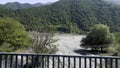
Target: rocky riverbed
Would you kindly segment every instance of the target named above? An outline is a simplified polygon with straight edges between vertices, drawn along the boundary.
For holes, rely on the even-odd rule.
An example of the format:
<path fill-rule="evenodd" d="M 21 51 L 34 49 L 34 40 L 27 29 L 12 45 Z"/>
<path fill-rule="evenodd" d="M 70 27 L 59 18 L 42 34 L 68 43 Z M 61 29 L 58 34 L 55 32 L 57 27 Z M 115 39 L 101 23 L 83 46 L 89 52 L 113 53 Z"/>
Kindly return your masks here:
<path fill-rule="evenodd" d="M 60 35 L 56 35 L 55 38 L 59 40 L 54 44 L 58 45 L 58 52 L 57 50 L 56 54 L 61 55 L 78 55 L 76 56 L 80 55 L 79 56 L 83 55 L 96 56 L 94 55 L 89 53 L 85 48 L 81 47 L 80 46 L 82 38 L 86 37 L 84 36 L 86 35 L 79 35 L 67 34 L 64 34 Z M 84 58 L 82 58 L 81 61 L 81 68 L 85 68 L 84 65 L 85 61 L 84 63 Z M 71 64 L 70 62 L 71 67 L 69 68 L 74 68 L 74 59 L 71 59 Z M 77 57 L 76 62 L 76 68 L 79 68 L 79 60 Z M 87 64 L 86 65 L 87 68 L 89 68 L 89 63 L 90 65 L 89 60 L 90 59 L 86 59 Z M 94 65 L 95 67 L 94 63 L 94 59 L 91 63 L 92 63 L 91 67 L 92 66 L 91 68 L 95 68 Z M 66 60 L 65 68 L 67 68 L 68 64 L 67 65 L 68 61 Z M 99 62 L 99 60 L 96 61 Z M 62 58 L 61 61 L 62 63 Z"/>
<path fill-rule="evenodd" d="M 56 54 L 63 55 L 81 55 L 77 53 L 75 53 L 75 50 L 85 49 L 81 47 L 80 48 L 81 41 L 83 37 L 84 39 L 85 35 L 78 35 L 66 34 L 62 34 L 60 35 L 56 35 L 55 38 L 59 40 L 54 44 L 58 45 L 58 52 L 56 52 Z"/>

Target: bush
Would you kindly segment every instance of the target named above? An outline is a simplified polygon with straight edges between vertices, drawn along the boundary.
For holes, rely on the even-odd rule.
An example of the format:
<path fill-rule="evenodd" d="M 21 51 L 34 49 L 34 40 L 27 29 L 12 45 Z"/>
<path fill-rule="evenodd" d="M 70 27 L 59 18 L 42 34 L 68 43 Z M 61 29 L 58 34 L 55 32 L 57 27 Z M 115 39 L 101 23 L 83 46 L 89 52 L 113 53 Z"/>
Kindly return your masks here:
<path fill-rule="evenodd" d="M 81 46 L 88 48 L 92 48 L 93 50 L 93 48 L 98 49 L 96 48 L 101 48 L 102 51 L 103 47 L 106 48 L 104 47 L 108 47 L 109 44 L 113 43 L 114 38 L 112 34 L 110 33 L 109 28 L 108 26 L 102 24 L 98 24 L 94 26 L 87 36 L 87 37 L 82 40 L 82 42 Z"/>
<path fill-rule="evenodd" d="M 17 50 L 21 48 L 26 48 L 30 46 L 31 45 L 30 41 L 31 43 L 31 39 L 28 34 L 25 30 L 24 26 L 17 21 L 11 18 L 0 18 L 0 51 L 3 52 L 9 52 Z"/>

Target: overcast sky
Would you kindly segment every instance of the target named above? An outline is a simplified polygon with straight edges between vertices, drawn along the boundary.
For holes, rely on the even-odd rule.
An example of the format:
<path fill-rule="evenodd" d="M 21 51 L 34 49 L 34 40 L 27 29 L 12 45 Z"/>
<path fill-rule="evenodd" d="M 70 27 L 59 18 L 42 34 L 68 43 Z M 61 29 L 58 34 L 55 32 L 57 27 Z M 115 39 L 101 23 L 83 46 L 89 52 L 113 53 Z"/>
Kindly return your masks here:
<path fill-rule="evenodd" d="M 59 0 L 0 0 L 0 4 L 4 4 L 8 2 L 16 2 L 25 3 L 29 3 L 33 4 L 38 3 L 44 3 L 51 2 L 55 2 Z"/>

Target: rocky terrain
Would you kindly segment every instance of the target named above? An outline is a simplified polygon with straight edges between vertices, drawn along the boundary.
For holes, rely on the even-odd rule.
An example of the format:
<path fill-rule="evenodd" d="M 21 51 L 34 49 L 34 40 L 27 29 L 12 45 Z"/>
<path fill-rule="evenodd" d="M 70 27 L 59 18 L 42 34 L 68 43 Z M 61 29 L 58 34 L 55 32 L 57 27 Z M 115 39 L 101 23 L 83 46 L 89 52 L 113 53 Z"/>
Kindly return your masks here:
<path fill-rule="evenodd" d="M 64 34 L 60 35 L 56 35 L 55 38 L 59 40 L 55 43 L 58 45 L 58 52 L 56 52 L 56 54 L 63 55 L 82 55 L 74 52 L 76 50 L 84 49 L 81 47 L 80 46 L 81 42 L 80 44 L 81 39 L 85 37 L 85 35 L 74 35 L 70 34 L 72 35 L 68 34 Z"/>
<path fill-rule="evenodd" d="M 67 34 L 63 34 L 61 35 L 57 35 L 54 37 L 58 39 L 58 40 L 55 44 L 59 45 L 58 46 L 58 52 L 56 52 L 56 54 L 61 55 L 75 55 L 79 56 L 83 55 L 96 56 L 92 54 L 91 54 L 88 52 L 87 51 L 85 48 L 80 47 L 81 41 L 83 37 L 84 39 L 85 35 L 77 35 Z M 85 68 L 84 65 L 85 62 L 84 61 L 85 59 L 83 58 L 81 58 L 81 68 Z M 70 60 L 71 64 L 70 62 L 71 67 L 69 68 L 74 68 L 74 59 L 72 59 Z M 76 68 L 79 68 L 79 58 L 76 58 Z M 87 59 L 86 58 L 87 63 L 86 65 L 88 65 L 85 67 L 89 68 L 89 63 L 90 65 L 89 60 L 90 59 Z M 67 58 L 66 57 L 65 64 L 65 68 L 67 68 L 68 64 Z M 92 66 L 91 64 L 92 68 L 95 68 L 94 65 L 95 67 L 94 62 L 94 58 L 92 61 Z M 98 65 L 99 64 L 99 60 L 97 60 Z M 63 61 L 62 57 L 61 60 L 60 58 L 61 62 Z"/>
<path fill-rule="evenodd" d="M 81 42 L 79 41 L 83 40 L 81 39 L 85 37 L 85 35 L 80 35 L 66 34 L 56 34 L 54 38 L 59 40 L 55 43 L 58 47 L 58 51 L 55 53 L 58 55 L 71 55 L 72 57 L 72 55 L 76 56 L 87 55 L 92 56 L 96 56 L 92 54 L 91 54 L 84 48 L 80 47 Z M 60 57 L 60 62 L 59 60 L 60 66 L 60 68 L 63 68 L 62 66 L 64 65 L 64 68 L 70 68 L 74 68 L 74 63 L 74 58 L 70 58 L 70 67 L 68 67 L 68 57 L 66 57 L 64 61 L 66 62 L 64 64 L 63 62 L 63 57 Z M 85 64 L 84 66 L 85 62 L 85 59 L 83 58 L 81 58 L 81 68 L 85 68 Z M 79 68 L 80 68 L 79 63 L 79 58 L 77 58 L 79 57 L 75 58 L 76 60 L 75 65 L 76 63 L 76 67 L 75 68 Z M 49 66 L 50 64 L 49 68 L 53 68 L 52 65 L 53 65 L 52 58 L 52 56 L 50 60 L 49 58 Z M 86 68 L 89 68 L 90 62 L 88 57 L 86 60 L 87 64 L 86 62 Z M 91 66 L 93 66 L 90 68 L 95 68 L 95 64 L 94 66 L 95 62 L 94 64 L 94 59 L 90 59 L 92 60 L 91 64 L 92 62 Z M 58 60 L 56 57 L 54 62 L 56 65 L 55 64 L 56 67 L 55 68 L 59 67 L 57 66 L 58 62 Z M 25 62 L 23 62 L 25 65 L 26 61 L 26 57 L 23 57 L 23 61 Z M 18 56 L 18 61 L 22 61 L 21 60 L 21 56 Z M 2 68 L 6 68 L 3 66 L 5 65 L 3 62 Z M 97 60 L 97 64 L 99 64 L 99 60 Z M 9 64 L 11 63 L 8 62 L 8 68 L 10 65 Z M 20 64 L 22 63 L 18 62 L 18 65 L 22 65 Z M 22 66 L 18 66 L 18 68 L 20 67 Z M 13 65 L 15 65 L 14 63 Z"/>

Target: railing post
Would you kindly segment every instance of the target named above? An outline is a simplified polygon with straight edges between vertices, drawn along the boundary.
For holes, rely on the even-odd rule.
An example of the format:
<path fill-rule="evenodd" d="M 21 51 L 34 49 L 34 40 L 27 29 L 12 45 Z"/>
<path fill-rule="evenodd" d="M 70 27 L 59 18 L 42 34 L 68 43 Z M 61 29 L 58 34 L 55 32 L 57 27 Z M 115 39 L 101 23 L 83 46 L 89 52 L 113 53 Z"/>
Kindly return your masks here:
<path fill-rule="evenodd" d="M 65 57 L 63 55 L 63 68 L 66 68 L 64 67 L 65 65 Z"/>
<path fill-rule="evenodd" d="M 58 68 L 60 68 L 60 57 L 58 55 Z"/>
<path fill-rule="evenodd" d="M 108 63 L 107 65 L 108 62 L 106 57 L 105 59 L 105 68 L 107 68 L 107 67 Z"/>
<path fill-rule="evenodd" d="M 91 62 L 93 61 L 91 61 L 92 59 L 93 58 L 89 58 L 89 67 L 91 68 L 92 64 Z"/>
<path fill-rule="evenodd" d="M 47 68 L 49 68 L 49 56 L 47 56 Z"/>
<path fill-rule="evenodd" d="M 2 68 L 2 54 L 0 54 L 0 68 Z"/>
<path fill-rule="evenodd" d="M 9 56 L 5 55 L 5 68 L 7 68 L 8 64 L 8 57 Z"/>
<path fill-rule="evenodd" d="M 11 55 L 10 58 L 10 68 L 14 67 L 13 66 L 13 55 Z"/>
<path fill-rule="evenodd" d="M 16 63 L 15 67 L 18 68 L 18 55 L 16 55 Z"/>
<path fill-rule="evenodd" d="M 101 57 L 100 59 L 100 68 L 102 68 L 103 64 L 102 66 L 103 63 L 101 62 L 103 62 Z"/>
<path fill-rule="evenodd" d="M 44 68 L 44 56 L 42 56 L 42 68 Z"/>
<path fill-rule="evenodd" d="M 33 54 L 32 56 L 32 68 L 34 68 L 35 64 L 34 66 L 34 58 L 35 58 Z"/>
<path fill-rule="evenodd" d="M 118 59 L 115 59 L 115 65 L 116 67 L 114 68 L 118 68 Z"/>
<path fill-rule="evenodd" d="M 26 68 L 28 68 L 28 54 L 26 57 Z"/>
<path fill-rule="evenodd" d="M 35 64 L 36 68 L 40 67 L 39 66 L 39 57 L 38 54 L 35 58 Z"/>
<path fill-rule="evenodd" d="M 97 58 L 93 59 L 95 60 L 95 68 L 97 68 Z"/>
<path fill-rule="evenodd" d="M 84 59 L 84 68 L 88 67 L 87 66 L 86 61 L 86 56 Z"/>
<path fill-rule="evenodd" d="M 53 67 L 51 68 L 55 68 L 54 65 L 55 67 L 54 62 L 54 55 L 52 58 L 53 64 L 52 65 Z"/>
<path fill-rule="evenodd" d="M 70 68 L 70 57 L 68 57 L 68 68 Z"/>
<path fill-rule="evenodd" d="M 81 57 L 79 57 L 79 68 L 81 68 Z"/>
<path fill-rule="evenodd" d="M 110 62 L 110 68 L 113 68 L 113 59 L 111 57 Z"/>
<path fill-rule="evenodd" d="M 76 68 L 76 58 L 74 56 L 74 68 Z"/>
<path fill-rule="evenodd" d="M 23 68 L 23 55 L 19 55 L 21 56 L 21 68 Z"/>

